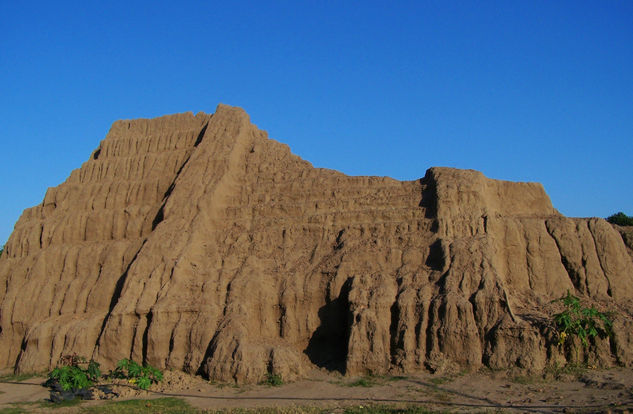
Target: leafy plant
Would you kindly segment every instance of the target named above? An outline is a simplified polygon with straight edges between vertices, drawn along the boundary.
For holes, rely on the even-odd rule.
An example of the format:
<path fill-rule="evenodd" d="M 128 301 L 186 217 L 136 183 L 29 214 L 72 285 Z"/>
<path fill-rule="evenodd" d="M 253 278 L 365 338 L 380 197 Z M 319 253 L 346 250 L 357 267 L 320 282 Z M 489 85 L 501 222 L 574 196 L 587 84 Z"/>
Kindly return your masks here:
<path fill-rule="evenodd" d="M 618 213 L 612 215 L 607 218 L 607 221 L 613 224 L 616 224 L 622 226 L 633 226 L 633 217 L 627 215 L 622 212 L 618 212 Z"/>
<path fill-rule="evenodd" d="M 263 383 L 270 386 L 279 386 L 283 385 L 283 380 L 281 375 L 279 374 L 274 374 L 269 372 L 268 374 L 267 372 L 265 379 Z"/>
<path fill-rule="evenodd" d="M 601 312 L 592 306 L 586 307 L 582 305 L 579 298 L 567 291 L 567 294 L 553 302 L 561 302 L 565 306 L 565 310 L 553 316 L 559 336 L 559 345 L 563 345 L 567 341 L 570 336 L 577 336 L 584 347 L 588 347 L 589 343 L 587 339 L 595 337 L 604 338 L 612 334 L 612 312 Z"/>
<path fill-rule="evenodd" d="M 110 376 L 117 378 L 126 378 L 131 383 L 142 389 L 148 389 L 151 384 L 162 381 L 163 375 L 161 371 L 149 365 L 142 366 L 134 361 L 129 359 L 123 359 L 118 362 L 115 370 L 111 372 Z"/>
<path fill-rule="evenodd" d="M 100 364 L 96 362 L 92 359 L 88 364 L 88 366 L 85 372 L 90 380 L 96 382 L 101 377 Z"/>
<path fill-rule="evenodd" d="M 99 381 L 102 376 L 99 363 L 92 360 L 88 361 L 84 358 L 75 354 L 61 356 L 59 365 L 49 373 L 45 385 L 51 388 L 51 401 L 58 403 L 64 403 L 71 399 L 82 399 L 91 398 L 92 389 Z M 161 371 L 148 365 L 142 366 L 132 360 L 125 359 L 119 361 L 115 370 L 106 375 L 111 378 L 124 378 L 141 389 L 148 389 L 151 384 L 163 380 L 163 375 Z"/>
<path fill-rule="evenodd" d="M 53 388 L 58 384 L 63 391 L 83 390 L 92 387 L 96 381 L 98 381 L 101 376 L 100 368 L 98 363 L 92 360 L 87 365 L 87 369 L 80 366 L 86 363 L 84 358 L 74 355 L 61 357 L 60 362 L 62 365 L 57 367 L 48 374 L 46 385 Z"/>

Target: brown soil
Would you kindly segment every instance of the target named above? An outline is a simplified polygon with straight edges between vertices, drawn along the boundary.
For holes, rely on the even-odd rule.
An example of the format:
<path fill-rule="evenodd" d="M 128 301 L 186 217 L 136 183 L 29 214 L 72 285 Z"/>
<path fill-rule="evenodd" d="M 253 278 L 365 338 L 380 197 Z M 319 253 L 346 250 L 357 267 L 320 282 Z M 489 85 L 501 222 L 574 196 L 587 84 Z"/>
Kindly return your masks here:
<path fill-rule="evenodd" d="M 151 392 L 136 390 L 123 386 L 114 388 L 120 395 L 117 399 L 174 397 L 183 398 L 193 406 L 202 409 L 217 409 L 305 406 L 335 409 L 350 406 L 382 405 L 397 406 L 415 405 L 435 410 L 448 410 L 452 412 L 478 412 L 489 410 L 508 412 L 626 412 L 633 409 L 633 369 L 618 368 L 609 370 L 584 370 L 571 373 L 549 371 L 545 376 L 512 376 L 505 372 L 458 373 L 444 376 L 425 374 L 402 377 L 343 377 L 316 371 L 307 379 L 274 387 L 266 385 L 232 385 L 212 384 L 200 378 L 177 372 L 167 372 L 163 383 L 153 386 Z M 48 397 L 48 389 L 38 385 L 44 378 L 35 378 L 21 383 L 0 383 L 0 409 L 14 403 L 42 401 Z M 57 413 L 79 411 L 77 407 L 56 410 Z M 22 406 L 36 413 L 46 409 L 32 406 Z M 86 401 L 81 405 L 100 405 L 104 401 Z"/>

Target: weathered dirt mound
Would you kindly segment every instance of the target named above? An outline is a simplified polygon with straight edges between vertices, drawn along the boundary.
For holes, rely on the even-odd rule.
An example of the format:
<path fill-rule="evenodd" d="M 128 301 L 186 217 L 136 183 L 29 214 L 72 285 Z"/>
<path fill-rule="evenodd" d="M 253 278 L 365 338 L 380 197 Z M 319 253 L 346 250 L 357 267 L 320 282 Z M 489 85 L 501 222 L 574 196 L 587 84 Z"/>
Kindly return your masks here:
<path fill-rule="evenodd" d="M 613 225 L 620 233 L 626 246 L 628 251 L 632 258 L 633 258 L 633 226 L 623 226 Z"/>
<path fill-rule="evenodd" d="M 570 290 L 595 304 L 618 311 L 614 338 L 592 342 L 590 350 L 601 366 L 633 365 L 633 262 L 619 232 L 602 219 L 573 219 L 560 216 L 539 184 L 494 181 L 475 171 L 432 167 L 421 180 L 408 182 L 379 177 L 349 177 L 335 171 L 314 168 L 251 124 L 243 110 L 220 105 L 215 114 L 181 114 L 154 119 L 116 122 L 89 161 L 58 187 L 49 189 L 42 204 L 23 212 L 0 260 L 0 367 L 26 371 L 47 369 L 55 365 L 61 355 L 75 353 L 97 359 L 107 367 L 119 359 L 129 357 L 155 365 L 197 373 L 219 380 L 259 381 L 270 371 L 292 380 L 316 366 L 353 374 L 489 366 L 496 369 L 515 366 L 535 370 L 565 359 L 549 323 L 553 305 L 549 302 Z"/>

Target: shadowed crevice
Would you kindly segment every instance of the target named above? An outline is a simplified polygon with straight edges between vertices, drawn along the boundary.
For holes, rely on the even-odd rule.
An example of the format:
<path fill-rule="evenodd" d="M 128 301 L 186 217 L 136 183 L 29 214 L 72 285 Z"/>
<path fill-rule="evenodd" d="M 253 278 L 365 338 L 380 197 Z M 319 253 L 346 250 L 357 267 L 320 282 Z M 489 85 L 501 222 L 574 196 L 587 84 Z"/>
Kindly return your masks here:
<path fill-rule="evenodd" d="M 151 310 L 150 310 L 146 316 L 146 326 L 143 334 L 142 343 L 142 353 L 143 363 L 146 364 L 148 363 L 147 357 L 148 349 L 148 342 L 149 332 L 151 325 L 153 317 L 153 314 Z"/>
<path fill-rule="evenodd" d="M 21 359 L 21 358 L 25 351 L 27 347 L 27 339 L 28 331 L 24 336 L 22 340 L 20 348 L 20 352 L 19 352 L 14 365 L 14 372 L 17 372 L 17 368 Z"/>
<path fill-rule="evenodd" d="M 215 333 L 212 338 L 209 342 L 205 351 L 205 353 L 201 363 L 196 372 L 196 374 L 207 378 L 209 377 L 208 372 L 209 371 L 208 364 L 212 359 L 214 355 L 215 351 L 217 347 L 217 339 L 221 330 L 219 328 Z"/>
<path fill-rule="evenodd" d="M 398 326 L 400 318 L 400 309 L 398 305 L 398 301 L 395 300 L 390 309 L 391 320 L 390 327 L 390 359 L 392 364 L 398 364 L 398 350 L 403 349 L 403 336 L 404 332 L 399 331 Z"/>
<path fill-rule="evenodd" d="M 437 218 L 437 187 L 435 179 L 432 177 L 432 173 L 428 170 L 424 178 L 420 179 L 421 189 L 421 199 L 418 206 L 425 209 L 425 218 Z"/>
<path fill-rule="evenodd" d="M 327 302 L 324 306 L 319 309 L 318 314 L 321 323 L 310 338 L 308 345 L 304 352 L 308 357 L 312 363 L 319 367 L 324 368 L 330 371 L 338 371 L 345 375 L 345 367 L 348 354 L 348 346 L 352 316 L 350 310 L 349 297 L 349 293 L 351 289 L 352 278 L 348 278 L 343 285 L 339 296 L 334 300 Z"/>
<path fill-rule="evenodd" d="M 430 230 L 435 233 L 439 231 L 438 208 L 437 184 L 431 171 L 427 170 L 426 176 L 420 179 L 421 191 L 421 198 L 418 206 L 424 209 L 425 218 L 432 219 Z"/>
<path fill-rule="evenodd" d="M 444 270 L 446 266 L 446 254 L 442 245 L 441 239 L 437 239 L 436 241 L 429 246 L 429 253 L 426 259 L 425 264 L 433 270 L 440 271 L 440 272 Z"/>
<path fill-rule="evenodd" d="M 176 173 L 174 178 L 170 185 L 166 191 L 163 197 L 163 201 L 156 215 L 152 221 L 152 225 L 151 230 L 154 231 L 159 224 L 163 221 L 165 217 L 164 210 L 167 202 L 173 191 L 175 187 L 176 182 L 180 175 L 183 170 L 191 158 L 192 154 L 190 154 L 184 161 Z M 194 144 L 194 148 L 198 146 L 202 141 L 208 126 L 208 121 L 203 127 L 196 140 Z"/>
<path fill-rule="evenodd" d="M 209 122 L 207 120 L 207 122 L 203 127 L 196 140 L 194 144 L 194 147 L 197 147 L 202 141 L 207 129 L 208 125 Z"/>
<path fill-rule="evenodd" d="M 154 231 L 158 225 L 159 224 L 164 220 L 164 210 L 165 204 L 163 203 L 160 208 L 158 212 L 152 222 L 152 231 Z"/>
<path fill-rule="evenodd" d="M 105 327 L 111 315 L 113 310 L 121 297 L 123 288 L 128 275 L 129 271 L 131 267 L 135 262 L 146 242 L 146 240 L 143 240 L 142 244 L 136 253 L 133 257 L 123 273 L 119 278 L 116 283 L 114 291 L 111 298 L 108 311 L 103 321 L 101 326 L 99 335 L 95 343 L 93 353 L 100 344 L 103 333 L 104 333 Z"/>

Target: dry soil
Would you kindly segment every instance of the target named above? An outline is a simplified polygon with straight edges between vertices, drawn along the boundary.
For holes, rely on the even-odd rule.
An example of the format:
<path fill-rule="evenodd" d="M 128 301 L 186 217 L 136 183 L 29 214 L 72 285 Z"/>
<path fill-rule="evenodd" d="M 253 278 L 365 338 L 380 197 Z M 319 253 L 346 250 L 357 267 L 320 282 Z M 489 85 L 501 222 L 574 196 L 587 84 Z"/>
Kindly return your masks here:
<path fill-rule="evenodd" d="M 174 397 L 181 398 L 200 409 L 222 409 L 301 406 L 319 407 L 337 412 L 345 407 L 377 405 L 404 406 L 415 405 L 439 411 L 460 412 L 534 412 L 538 413 L 563 412 L 610 412 L 621 413 L 633 411 L 633 370 L 621 368 L 606 370 L 549 371 L 545 376 L 514 376 L 510 373 L 485 371 L 440 376 L 428 374 L 412 375 L 404 377 L 391 376 L 371 377 L 343 377 L 320 371 L 313 372 L 309 379 L 274 387 L 265 384 L 240 386 L 214 383 L 179 372 L 166 372 L 163 383 L 153 386 L 151 391 L 141 391 L 121 386 L 115 389 L 120 395 L 117 399 Z M 17 403 L 44 401 L 48 398 L 48 389 L 42 386 L 44 378 L 39 377 L 19 382 L 0 382 L 0 409 L 13 406 Z M 80 411 L 81 406 L 54 410 L 58 413 Z M 43 412 L 47 409 L 32 405 L 24 405 L 34 412 Z M 100 405 L 104 401 L 86 401 L 81 405 Z"/>

